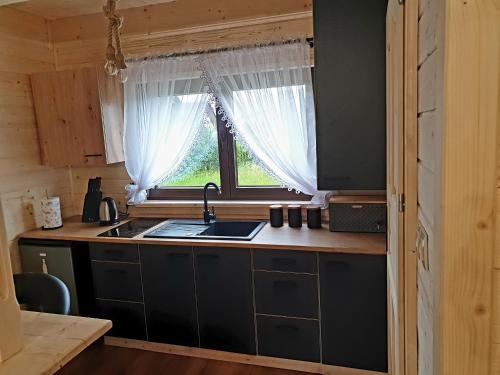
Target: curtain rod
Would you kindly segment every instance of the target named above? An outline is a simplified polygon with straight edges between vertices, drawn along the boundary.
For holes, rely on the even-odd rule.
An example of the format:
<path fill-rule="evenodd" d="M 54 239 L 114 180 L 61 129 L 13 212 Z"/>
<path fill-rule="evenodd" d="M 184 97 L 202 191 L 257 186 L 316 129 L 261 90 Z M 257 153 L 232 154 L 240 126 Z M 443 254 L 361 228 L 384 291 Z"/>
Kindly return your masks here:
<path fill-rule="evenodd" d="M 227 47 L 223 48 L 194 51 L 188 51 L 179 53 L 175 53 L 162 55 L 155 55 L 147 57 L 135 58 L 128 59 L 125 61 L 138 61 L 152 59 L 159 59 L 173 57 L 179 57 L 210 53 L 222 52 L 231 50 L 235 50 L 261 46 L 258 44 L 253 45 L 244 45 L 236 47 Z M 260 44 L 264 46 L 271 45 L 275 45 L 283 43 L 291 43 L 302 39 L 291 39 L 289 40 L 281 41 L 277 41 L 266 43 Z M 309 44 L 310 48 L 314 48 L 314 38 L 310 37 L 304 40 Z"/>

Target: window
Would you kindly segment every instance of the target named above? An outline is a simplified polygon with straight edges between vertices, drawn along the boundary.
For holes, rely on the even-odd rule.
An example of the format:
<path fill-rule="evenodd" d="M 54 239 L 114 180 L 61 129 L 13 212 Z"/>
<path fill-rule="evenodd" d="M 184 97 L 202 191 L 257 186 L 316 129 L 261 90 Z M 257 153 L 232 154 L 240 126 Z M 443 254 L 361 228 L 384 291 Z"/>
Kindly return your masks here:
<path fill-rule="evenodd" d="M 243 144 L 234 139 L 221 115 L 214 109 L 210 118 L 206 125 L 202 127 L 195 143 L 184 161 L 175 176 L 154 189 L 149 190 L 148 199 L 202 199 L 202 188 L 208 182 L 215 182 L 222 188 L 222 195 L 211 194 L 211 199 L 256 200 L 276 199 L 285 200 L 309 200 L 310 196 L 289 191 L 285 188 L 280 187 L 280 183 L 253 160 Z"/>

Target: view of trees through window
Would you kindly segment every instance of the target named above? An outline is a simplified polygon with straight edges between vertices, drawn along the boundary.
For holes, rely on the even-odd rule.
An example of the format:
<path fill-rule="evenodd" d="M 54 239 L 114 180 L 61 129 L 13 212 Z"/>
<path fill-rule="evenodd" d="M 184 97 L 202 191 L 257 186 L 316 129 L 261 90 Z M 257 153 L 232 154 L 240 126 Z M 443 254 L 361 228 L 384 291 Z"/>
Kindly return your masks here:
<path fill-rule="evenodd" d="M 173 177 L 161 184 L 161 187 L 174 188 L 203 187 L 209 181 L 221 184 L 218 138 L 217 123 L 214 112 L 213 119 L 207 125 L 202 127 L 193 147 L 180 168 Z M 241 187 L 273 187 L 280 186 L 278 182 L 253 160 L 245 148 L 239 142 L 234 142 L 236 175 L 237 177 L 237 185 Z"/>

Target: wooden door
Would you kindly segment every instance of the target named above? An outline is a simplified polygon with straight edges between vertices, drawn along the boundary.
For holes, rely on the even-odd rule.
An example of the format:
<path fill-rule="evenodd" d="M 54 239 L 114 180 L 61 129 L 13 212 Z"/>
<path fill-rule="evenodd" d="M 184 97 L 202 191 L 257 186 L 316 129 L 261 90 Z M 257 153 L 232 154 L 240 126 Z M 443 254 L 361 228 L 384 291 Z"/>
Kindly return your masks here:
<path fill-rule="evenodd" d="M 91 67 L 72 71 L 45 72 L 32 75 L 31 80 L 37 120 L 37 124 L 41 147 L 42 163 L 48 166 L 59 167 L 70 165 L 77 166 L 86 166 L 105 165 L 106 163 L 99 92 L 96 69 Z"/>
<path fill-rule="evenodd" d="M 387 191 L 388 213 L 388 255 L 387 259 L 388 289 L 389 346 L 389 374 L 395 375 L 404 374 L 405 344 L 404 299 L 404 162 L 404 5 L 397 0 L 389 0 L 387 12 L 386 34 L 387 42 L 386 48 L 387 58 L 386 62 L 387 66 Z"/>

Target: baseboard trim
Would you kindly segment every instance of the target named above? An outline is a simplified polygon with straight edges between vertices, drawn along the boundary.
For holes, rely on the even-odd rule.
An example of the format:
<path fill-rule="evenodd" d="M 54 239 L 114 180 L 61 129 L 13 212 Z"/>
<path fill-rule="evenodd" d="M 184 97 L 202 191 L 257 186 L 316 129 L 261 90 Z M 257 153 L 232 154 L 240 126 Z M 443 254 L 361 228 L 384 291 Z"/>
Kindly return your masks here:
<path fill-rule="evenodd" d="M 145 350 L 156 352 L 200 358 L 231 362 L 290 370 L 326 375 L 387 375 L 387 373 L 341 367 L 321 364 L 301 361 L 262 356 L 233 353 L 207 349 L 181 346 L 137 340 L 110 337 L 106 336 L 105 341 L 106 345 Z"/>

